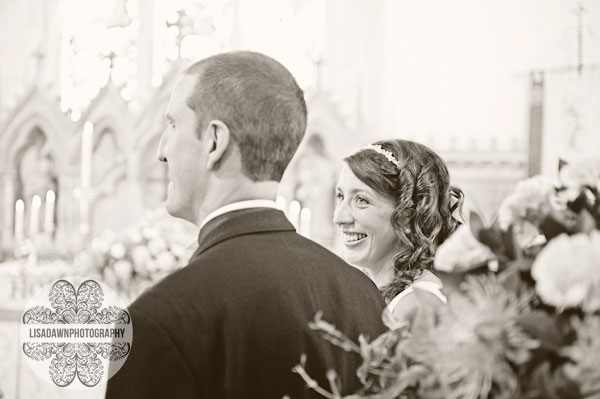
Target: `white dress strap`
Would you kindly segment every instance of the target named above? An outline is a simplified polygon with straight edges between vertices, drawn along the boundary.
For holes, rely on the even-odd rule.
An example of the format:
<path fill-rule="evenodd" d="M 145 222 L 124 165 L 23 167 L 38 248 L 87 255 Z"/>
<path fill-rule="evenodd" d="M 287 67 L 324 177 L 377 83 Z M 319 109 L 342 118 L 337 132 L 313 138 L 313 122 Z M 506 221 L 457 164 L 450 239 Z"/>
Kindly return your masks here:
<path fill-rule="evenodd" d="M 441 291 L 442 286 L 436 282 L 428 281 L 417 281 L 408 287 L 400 293 L 393 298 L 387 306 L 388 310 L 393 313 L 395 308 L 401 300 L 403 298 L 409 294 L 413 292 L 413 287 L 417 287 L 419 289 L 427 291 L 436 296 L 441 302 L 445 304 L 447 303 L 447 299 Z"/>

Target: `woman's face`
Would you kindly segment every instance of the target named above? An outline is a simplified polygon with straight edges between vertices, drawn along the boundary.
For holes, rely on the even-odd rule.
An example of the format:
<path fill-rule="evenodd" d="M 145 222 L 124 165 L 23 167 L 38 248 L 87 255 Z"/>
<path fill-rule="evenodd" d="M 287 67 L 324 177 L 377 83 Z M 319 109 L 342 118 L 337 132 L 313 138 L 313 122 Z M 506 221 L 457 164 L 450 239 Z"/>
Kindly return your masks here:
<path fill-rule="evenodd" d="M 345 246 L 344 257 L 350 264 L 372 270 L 380 270 L 386 263 L 391 261 L 399 248 L 399 241 L 391 224 L 391 219 L 394 208 L 393 201 L 376 192 L 356 177 L 348 165 L 345 165 L 341 172 L 336 189 L 337 204 L 334 214 L 334 222 L 342 232 Z"/>

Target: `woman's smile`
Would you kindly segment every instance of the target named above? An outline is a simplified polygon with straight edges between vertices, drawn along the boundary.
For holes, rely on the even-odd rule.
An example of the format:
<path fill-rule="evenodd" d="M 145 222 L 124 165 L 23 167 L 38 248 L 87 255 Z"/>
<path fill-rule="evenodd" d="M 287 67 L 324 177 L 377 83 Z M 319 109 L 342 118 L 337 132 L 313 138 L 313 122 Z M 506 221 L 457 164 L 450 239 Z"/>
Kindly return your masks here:
<path fill-rule="evenodd" d="M 344 240 L 344 244 L 347 246 L 354 246 L 361 242 L 363 242 L 367 236 L 367 234 L 359 233 L 348 232 L 344 232 L 343 234 Z"/>

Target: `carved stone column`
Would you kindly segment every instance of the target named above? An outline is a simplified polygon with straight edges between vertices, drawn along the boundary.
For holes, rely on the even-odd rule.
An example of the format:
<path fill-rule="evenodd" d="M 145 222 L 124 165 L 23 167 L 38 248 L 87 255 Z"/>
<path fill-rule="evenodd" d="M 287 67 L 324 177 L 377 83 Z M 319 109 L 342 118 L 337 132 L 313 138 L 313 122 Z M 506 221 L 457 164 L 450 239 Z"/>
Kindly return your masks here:
<path fill-rule="evenodd" d="M 1 182 L 2 186 L 2 198 L 0 198 L 0 207 L 1 211 L 0 218 L 2 228 L 0 232 L 0 239 L 1 247 L 7 249 L 12 248 L 14 231 L 13 232 L 16 195 L 15 191 L 16 181 L 16 171 L 12 171 L 8 171 L 2 174 Z"/>
<path fill-rule="evenodd" d="M 73 193 L 78 181 L 77 176 L 67 175 L 61 175 L 59 178 L 59 187 L 57 195 L 57 201 L 56 205 L 57 213 L 56 218 L 57 222 L 56 231 L 56 247 L 64 250 L 75 250 L 79 240 L 78 220 L 76 216 L 79 210 L 79 204 Z"/>

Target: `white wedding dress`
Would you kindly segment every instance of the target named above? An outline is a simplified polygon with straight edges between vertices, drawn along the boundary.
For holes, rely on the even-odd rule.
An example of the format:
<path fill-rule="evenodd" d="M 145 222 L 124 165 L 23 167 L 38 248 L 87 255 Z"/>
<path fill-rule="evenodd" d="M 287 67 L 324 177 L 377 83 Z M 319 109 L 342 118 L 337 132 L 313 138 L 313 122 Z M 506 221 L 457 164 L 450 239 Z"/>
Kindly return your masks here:
<path fill-rule="evenodd" d="M 392 313 L 400 301 L 407 295 L 413 292 L 413 287 L 426 291 L 432 294 L 438 298 L 442 303 L 446 304 L 447 300 L 446 296 L 441 292 L 442 285 L 439 283 L 431 281 L 416 281 L 392 299 L 387 306 L 388 310 Z"/>

